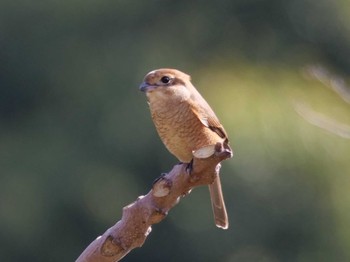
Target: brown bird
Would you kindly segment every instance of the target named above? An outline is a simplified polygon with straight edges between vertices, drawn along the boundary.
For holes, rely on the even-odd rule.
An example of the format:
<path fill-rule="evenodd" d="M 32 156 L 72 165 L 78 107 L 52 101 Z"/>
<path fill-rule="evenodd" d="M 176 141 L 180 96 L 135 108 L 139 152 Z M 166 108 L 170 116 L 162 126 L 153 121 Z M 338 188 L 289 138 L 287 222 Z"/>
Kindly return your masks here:
<path fill-rule="evenodd" d="M 152 117 L 158 133 L 161 139 L 169 151 L 174 155 L 182 162 L 190 164 L 194 156 L 198 158 L 206 158 L 214 154 L 215 150 L 215 146 L 218 142 L 222 143 L 225 149 L 229 151 L 232 156 L 232 151 L 228 144 L 228 138 L 226 133 L 212 109 L 192 84 L 190 80 L 190 76 L 180 71 L 173 69 L 159 69 L 150 72 L 146 75 L 143 82 L 140 86 L 140 90 L 146 93 L 148 100 Z M 209 188 L 216 226 L 227 230 L 229 224 L 221 187 L 221 183 L 219 174 Z"/>

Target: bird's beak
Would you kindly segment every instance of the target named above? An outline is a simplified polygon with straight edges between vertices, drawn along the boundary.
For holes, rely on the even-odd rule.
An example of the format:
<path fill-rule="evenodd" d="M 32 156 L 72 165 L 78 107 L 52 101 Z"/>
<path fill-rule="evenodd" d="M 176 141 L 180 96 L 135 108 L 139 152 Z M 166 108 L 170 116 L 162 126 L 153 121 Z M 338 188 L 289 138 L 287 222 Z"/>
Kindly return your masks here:
<path fill-rule="evenodd" d="M 156 86 L 153 86 L 147 83 L 148 82 L 143 82 L 143 84 L 142 82 L 139 88 L 141 90 L 139 91 L 146 92 L 150 91 L 156 88 Z"/>

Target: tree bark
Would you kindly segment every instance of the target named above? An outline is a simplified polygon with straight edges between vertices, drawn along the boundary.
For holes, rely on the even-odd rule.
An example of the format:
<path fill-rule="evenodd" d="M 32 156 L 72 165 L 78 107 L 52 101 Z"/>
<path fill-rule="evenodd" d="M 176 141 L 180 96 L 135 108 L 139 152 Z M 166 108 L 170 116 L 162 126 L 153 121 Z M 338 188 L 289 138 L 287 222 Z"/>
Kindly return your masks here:
<path fill-rule="evenodd" d="M 133 249 L 142 246 L 148 235 L 151 231 L 151 225 L 159 222 L 165 218 L 171 208 L 179 202 L 180 198 L 186 196 L 194 187 L 211 184 L 219 172 L 221 166 L 220 162 L 231 157 L 231 153 L 226 151 L 219 142 L 216 146 L 216 153 L 210 157 L 205 159 L 194 158 L 192 166 L 189 173 L 189 164 L 181 164 L 175 165 L 169 173 L 163 174 L 155 181 L 151 190 L 147 195 L 138 197 L 136 201 L 123 208 L 123 212 L 121 220 L 119 221 L 102 235 L 97 238 L 86 248 L 75 262 L 110 262 L 119 261 Z"/>

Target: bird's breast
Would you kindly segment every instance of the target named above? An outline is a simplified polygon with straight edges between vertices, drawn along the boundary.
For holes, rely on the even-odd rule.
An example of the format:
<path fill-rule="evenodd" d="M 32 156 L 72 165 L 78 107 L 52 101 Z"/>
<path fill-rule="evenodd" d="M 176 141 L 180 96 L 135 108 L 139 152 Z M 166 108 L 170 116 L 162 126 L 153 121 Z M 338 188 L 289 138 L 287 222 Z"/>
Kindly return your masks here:
<path fill-rule="evenodd" d="M 190 162 L 193 157 L 192 152 L 206 146 L 215 144 L 223 139 L 218 136 L 218 135 L 203 124 L 190 106 L 186 101 L 166 101 L 159 100 L 155 101 L 150 101 L 150 108 L 153 120 L 159 135 L 161 139 L 169 151 L 178 158 L 181 162 Z"/>

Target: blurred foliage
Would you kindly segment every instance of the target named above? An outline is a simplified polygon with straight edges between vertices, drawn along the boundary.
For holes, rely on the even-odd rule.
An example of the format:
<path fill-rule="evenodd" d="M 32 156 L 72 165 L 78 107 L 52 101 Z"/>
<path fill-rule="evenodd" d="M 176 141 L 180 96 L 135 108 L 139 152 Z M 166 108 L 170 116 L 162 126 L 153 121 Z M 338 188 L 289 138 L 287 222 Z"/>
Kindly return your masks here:
<path fill-rule="evenodd" d="M 74 261 L 91 241 L 119 219 L 123 207 L 148 191 L 153 180 L 162 172 L 169 170 L 176 161 L 166 150 L 157 136 L 150 117 L 144 95 L 138 92 L 138 85 L 148 71 L 161 67 L 172 67 L 190 73 L 196 86 L 213 107 L 230 135 L 235 154 L 234 159 L 223 163 L 222 178 L 231 224 L 229 231 L 218 230 L 213 224 L 207 188 L 197 189 L 177 206 L 161 224 L 156 225 L 143 247 L 130 253 L 124 261 L 263 261 L 350 261 L 350 192 L 350 141 L 312 125 L 295 112 L 294 103 L 301 103 L 345 125 L 350 125 L 350 106 L 323 82 L 305 75 L 305 66 L 316 65 L 323 67 L 350 84 L 350 6 L 347 0 L 307 0 L 147 1 L 20 1 L 1 0 L 0 5 L 0 254 L 0 261 Z"/>

